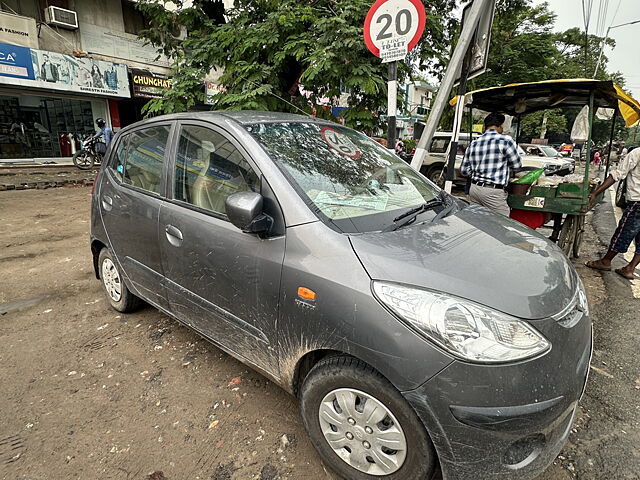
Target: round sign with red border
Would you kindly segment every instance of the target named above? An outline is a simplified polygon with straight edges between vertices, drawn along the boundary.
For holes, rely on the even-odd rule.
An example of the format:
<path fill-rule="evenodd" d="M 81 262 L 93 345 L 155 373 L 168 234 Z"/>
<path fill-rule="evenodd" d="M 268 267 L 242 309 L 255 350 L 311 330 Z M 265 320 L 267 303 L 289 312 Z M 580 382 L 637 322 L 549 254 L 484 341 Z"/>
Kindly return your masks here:
<path fill-rule="evenodd" d="M 328 127 L 321 127 L 320 131 L 323 139 L 330 147 L 345 156 L 355 159 L 359 158 L 361 154 L 356 145 L 344 134 L 335 129 Z"/>
<path fill-rule="evenodd" d="M 377 0 L 370 9 L 366 17 L 364 27 L 364 37 L 366 45 L 373 54 L 387 61 L 391 61 L 400 59 L 415 47 L 424 31 L 426 20 L 426 13 L 421 0 Z"/>

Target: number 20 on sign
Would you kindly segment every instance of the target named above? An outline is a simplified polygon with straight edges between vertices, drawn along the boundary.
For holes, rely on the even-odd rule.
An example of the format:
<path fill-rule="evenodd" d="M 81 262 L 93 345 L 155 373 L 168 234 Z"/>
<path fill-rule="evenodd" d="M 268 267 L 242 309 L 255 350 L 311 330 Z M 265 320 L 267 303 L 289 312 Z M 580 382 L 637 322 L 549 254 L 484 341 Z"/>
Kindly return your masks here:
<path fill-rule="evenodd" d="M 420 0 L 378 0 L 371 7 L 366 18 L 364 28 L 364 36 L 366 45 L 373 54 L 381 58 L 384 63 L 404 59 L 407 53 L 415 47 L 425 28 L 426 16 L 423 4 Z"/>

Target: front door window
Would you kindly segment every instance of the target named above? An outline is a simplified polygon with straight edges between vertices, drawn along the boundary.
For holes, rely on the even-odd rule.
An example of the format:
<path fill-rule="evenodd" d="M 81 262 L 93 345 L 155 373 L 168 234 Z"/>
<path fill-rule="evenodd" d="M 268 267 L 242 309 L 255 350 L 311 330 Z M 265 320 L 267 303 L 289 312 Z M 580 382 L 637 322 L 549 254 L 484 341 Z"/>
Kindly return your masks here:
<path fill-rule="evenodd" d="M 176 165 L 175 180 L 175 199 L 218 214 L 225 214 L 225 202 L 227 197 L 234 193 L 242 191 L 259 191 L 258 177 L 245 160 L 239 150 L 228 140 L 217 132 L 205 127 L 190 125 L 181 127 Z"/>

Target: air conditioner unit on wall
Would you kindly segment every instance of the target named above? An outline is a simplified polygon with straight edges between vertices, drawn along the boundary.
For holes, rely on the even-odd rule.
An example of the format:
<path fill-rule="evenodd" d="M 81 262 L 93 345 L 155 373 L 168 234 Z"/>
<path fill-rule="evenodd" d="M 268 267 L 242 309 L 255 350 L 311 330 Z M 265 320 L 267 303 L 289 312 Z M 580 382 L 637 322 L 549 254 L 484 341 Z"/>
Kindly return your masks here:
<path fill-rule="evenodd" d="M 78 23 L 77 12 L 53 6 L 50 6 L 45 9 L 45 20 L 47 24 L 62 28 L 74 30 L 78 28 Z"/>

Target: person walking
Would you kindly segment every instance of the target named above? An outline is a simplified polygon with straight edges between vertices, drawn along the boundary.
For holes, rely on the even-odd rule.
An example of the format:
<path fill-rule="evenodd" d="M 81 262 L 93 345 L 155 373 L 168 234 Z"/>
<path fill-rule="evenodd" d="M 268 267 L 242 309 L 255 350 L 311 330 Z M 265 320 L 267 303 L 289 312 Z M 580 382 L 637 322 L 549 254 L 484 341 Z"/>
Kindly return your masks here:
<path fill-rule="evenodd" d="M 615 269 L 616 273 L 626 279 L 631 280 L 635 278 L 634 271 L 640 263 L 640 148 L 630 147 L 626 156 L 604 181 L 590 196 L 591 202 L 595 202 L 597 196 L 605 191 L 617 181 L 626 181 L 626 207 L 611 240 L 608 252 L 598 260 L 586 262 L 585 265 L 590 268 L 603 271 L 611 271 L 611 261 L 620 253 L 626 253 L 632 241 L 635 241 L 635 254 L 627 265 L 621 268 Z"/>
<path fill-rule="evenodd" d="M 461 175 L 470 178 L 471 183 L 469 193 L 472 202 L 488 208 L 494 212 L 509 217 L 510 209 L 507 203 L 507 194 L 506 189 L 511 175 L 521 168 L 522 162 L 515 142 L 510 136 L 502 134 L 505 116 L 495 112 L 489 114 L 484 121 L 485 133 L 470 144 L 465 153 L 461 168 Z"/>

